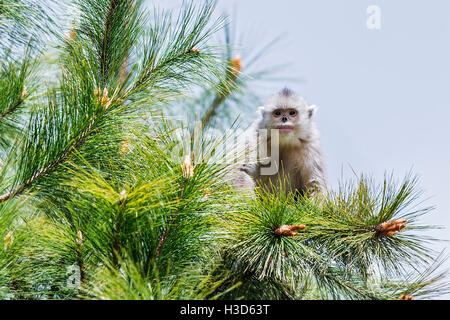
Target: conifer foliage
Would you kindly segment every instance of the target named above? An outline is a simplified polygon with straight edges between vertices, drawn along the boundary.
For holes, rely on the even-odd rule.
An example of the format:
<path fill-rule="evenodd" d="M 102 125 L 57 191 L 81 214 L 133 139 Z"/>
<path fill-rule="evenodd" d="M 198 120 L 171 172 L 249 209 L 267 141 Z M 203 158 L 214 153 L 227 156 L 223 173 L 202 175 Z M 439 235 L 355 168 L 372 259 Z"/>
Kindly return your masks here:
<path fill-rule="evenodd" d="M 415 178 L 409 175 L 399 182 L 389 175 L 381 185 L 364 176 L 322 196 L 304 198 L 285 192 L 274 194 L 258 187 L 256 198 L 232 189 L 226 181 L 234 160 L 223 161 L 221 152 L 233 137 L 227 134 L 218 137 L 207 134 L 207 129 L 218 124 L 217 115 L 254 78 L 245 76 L 245 64 L 233 53 L 228 39 L 222 47 L 213 42 L 215 34 L 229 30 L 224 17 L 214 18 L 214 2 L 184 3 L 177 12 L 146 8 L 140 0 L 74 0 L 70 5 L 81 14 L 66 28 L 58 17 L 62 9 L 52 1 L 0 0 L 0 236 L 4 243 L 0 251 L 0 299 L 413 299 L 436 297 L 448 291 L 446 273 L 440 267 L 445 257 L 428 249 L 429 238 L 420 234 L 433 226 L 422 225 L 420 219 L 432 208 L 420 208 L 420 192 Z M 182 125 L 170 116 L 182 108 L 191 109 L 193 103 L 197 114 L 188 116 L 200 120 L 200 128 Z"/>

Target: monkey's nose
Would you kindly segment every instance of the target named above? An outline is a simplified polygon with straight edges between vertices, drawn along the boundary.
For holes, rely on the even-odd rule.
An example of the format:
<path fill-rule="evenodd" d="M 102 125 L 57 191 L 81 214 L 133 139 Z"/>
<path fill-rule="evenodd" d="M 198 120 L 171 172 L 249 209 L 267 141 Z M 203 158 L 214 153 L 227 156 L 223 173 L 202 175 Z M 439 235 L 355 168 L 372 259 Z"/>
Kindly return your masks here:
<path fill-rule="evenodd" d="M 282 122 L 287 122 L 287 120 L 288 120 L 286 116 L 283 116 L 282 118 Z"/>

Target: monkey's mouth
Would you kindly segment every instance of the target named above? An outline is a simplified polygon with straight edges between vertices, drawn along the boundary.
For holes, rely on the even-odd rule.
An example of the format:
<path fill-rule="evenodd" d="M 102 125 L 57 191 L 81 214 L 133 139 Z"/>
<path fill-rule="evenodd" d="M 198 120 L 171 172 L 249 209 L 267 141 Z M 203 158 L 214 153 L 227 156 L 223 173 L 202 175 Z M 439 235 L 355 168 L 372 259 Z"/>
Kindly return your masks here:
<path fill-rule="evenodd" d="M 292 132 L 294 129 L 294 127 L 289 125 L 280 125 L 278 127 L 277 125 L 277 129 L 280 131 L 278 132 Z"/>

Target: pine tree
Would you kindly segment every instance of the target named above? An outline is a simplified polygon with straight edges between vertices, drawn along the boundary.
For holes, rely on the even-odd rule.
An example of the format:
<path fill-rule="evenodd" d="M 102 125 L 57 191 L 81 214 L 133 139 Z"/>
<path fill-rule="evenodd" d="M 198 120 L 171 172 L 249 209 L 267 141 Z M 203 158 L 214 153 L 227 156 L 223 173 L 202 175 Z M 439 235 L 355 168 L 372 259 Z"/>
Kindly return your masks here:
<path fill-rule="evenodd" d="M 57 3 L 26 0 L 0 0 L 0 158 L 0 235 L 4 242 L 0 254 L 0 298 L 6 299 L 403 299 L 436 297 L 449 291 L 445 272 L 440 270 L 445 256 L 428 248 L 430 238 L 419 233 L 435 227 L 421 224 L 420 219 L 433 208 L 421 207 L 417 178 L 410 174 L 400 181 L 388 174 L 380 185 L 364 175 L 321 197 L 305 198 L 282 192 L 275 195 L 259 187 L 257 197 L 250 197 L 230 187 L 226 181 L 234 159 L 223 161 L 223 151 L 234 136 L 228 132 L 219 137 L 208 134 L 208 128 L 237 128 L 230 107 L 252 95 L 247 92 L 249 82 L 265 77 L 265 70 L 258 70 L 251 76 L 244 70 L 259 58 L 265 47 L 244 65 L 234 51 L 230 28 L 225 17 L 214 18 L 214 3 L 209 1 L 201 5 L 185 3 L 178 12 L 144 8 L 141 0 L 75 0 L 71 5 L 81 13 L 68 28 L 59 21 L 62 9 Z M 225 33 L 225 42 L 218 46 L 214 36 Z M 185 112 L 187 121 L 180 123 L 174 116 Z"/>

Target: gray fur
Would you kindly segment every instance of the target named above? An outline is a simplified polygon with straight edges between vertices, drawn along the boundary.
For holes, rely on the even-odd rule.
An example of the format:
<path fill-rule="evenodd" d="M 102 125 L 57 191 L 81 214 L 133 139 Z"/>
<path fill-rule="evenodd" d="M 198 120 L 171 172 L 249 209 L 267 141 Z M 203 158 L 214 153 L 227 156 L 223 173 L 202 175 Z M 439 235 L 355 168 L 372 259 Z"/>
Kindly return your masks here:
<path fill-rule="evenodd" d="M 312 117 L 317 107 L 308 105 L 302 97 L 298 97 L 292 90 L 285 88 L 280 92 L 268 99 L 267 103 L 260 109 L 260 116 L 244 134 L 242 145 L 246 146 L 247 150 L 254 150 L 246 154 L 245 162 L 240 165 L 238 170 L 235 174 L 235 185 L 239 187 L 253 188 L 257 184 L 278 190 L 282 187 L 285 192 L 289 190 L 303 194 L 313 190 L 321 192 L 325 191 L 327 181 L 325 164 L 320 142 L 320 135 Z M 279 153 L 279 162 L 269 153 L 269 159 L 275 163 L 278 169 L 277 173 L 269 175 L 263 175 L 261 170 L 264 166 L 260 151 L 255 150 L 254 146 L 260 146 L 263 138 L 259 133 L 261 129 L 268 129 L 267 142 L 267 150 L 271 150 L 272 144 L 270 133 L 270 129 L 277 129 L 279 133 L 278 149 Z M 274 111 L 279 111 L 286 116 L 285 122 L 275 116 Z M 288 115 L 291 110 L 296 110 L 296 117 Z"/>

